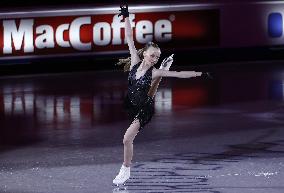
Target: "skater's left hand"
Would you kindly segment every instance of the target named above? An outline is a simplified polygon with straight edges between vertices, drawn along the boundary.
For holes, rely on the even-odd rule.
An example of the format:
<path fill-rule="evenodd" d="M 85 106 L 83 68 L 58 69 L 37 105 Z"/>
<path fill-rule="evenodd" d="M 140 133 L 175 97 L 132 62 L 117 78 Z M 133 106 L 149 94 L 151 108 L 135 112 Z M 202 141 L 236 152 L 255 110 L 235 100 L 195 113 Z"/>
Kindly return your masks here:
<path fill-rule="evenodd" d="M 209 79 L 213 79 L 213 76 L 211 72 L 203 72 L 202 74 L 202 78 Z"/>
<path fill-rule="evenodd" d="M 173 58 L 170 56 L 166 58 L 162 61 L 160 68 L 161 69 L 167 68 L 167 67 L 171 66 L 171 65 L 173 62 Z"/>

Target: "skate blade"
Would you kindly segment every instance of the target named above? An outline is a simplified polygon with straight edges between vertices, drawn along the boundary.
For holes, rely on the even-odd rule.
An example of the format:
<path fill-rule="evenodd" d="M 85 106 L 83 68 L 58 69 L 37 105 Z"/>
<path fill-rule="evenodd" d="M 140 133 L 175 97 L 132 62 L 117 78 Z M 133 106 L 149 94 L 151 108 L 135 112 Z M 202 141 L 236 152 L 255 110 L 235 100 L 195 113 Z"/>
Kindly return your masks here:
<path fill-rule="evenodd" d="M 118 187 L 113 189 L 113 193 L 119 193 L 117 192 L 123 193 L 127 193 L 128 192 L 127 189 L 127 185 L 126 187 L 124 183 L 123 185 L 118 185 L 116 186 Z"/>

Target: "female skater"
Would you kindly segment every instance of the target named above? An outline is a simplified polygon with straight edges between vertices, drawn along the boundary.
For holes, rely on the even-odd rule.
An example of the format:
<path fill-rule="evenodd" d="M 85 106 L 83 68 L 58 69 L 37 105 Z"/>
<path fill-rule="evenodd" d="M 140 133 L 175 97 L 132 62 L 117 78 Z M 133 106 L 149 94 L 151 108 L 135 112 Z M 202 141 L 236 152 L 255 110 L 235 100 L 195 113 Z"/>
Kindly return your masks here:
<path fill-rule="evenodd" d="M 121 59 L 118 64 L 124 64 L 124 70 L 129 71 L 128 82 L 128 91 L 124 103 L 132 122 L 126 131 L 123 141 L 124 147 L 124 161 L 118 174 L 113 181 L 114 184 L 119 185 L 124 184 L 130 177 L 130 168 L 133 155 L 133 142 L 136 135 L 151 119 L 154 113 L 154 102 L 153 98 L 157 87 L 162 77 L 168 77 L 189 78 L 199 76 L 201 76 L 202 72 L 188 71 L 169 71 L 166 69 L 156 69 L 154 66 L 160 57 L 161 51 L 157 44 L 150 42 L 145 45 L 145 47 L 137 51 L 134 45 L 132 30 L 129 19 L 128 5 L 121 7 L 119 16 L 123 15 L 125 19 L 125 33 L 131 57 L 125 59 Z"/>

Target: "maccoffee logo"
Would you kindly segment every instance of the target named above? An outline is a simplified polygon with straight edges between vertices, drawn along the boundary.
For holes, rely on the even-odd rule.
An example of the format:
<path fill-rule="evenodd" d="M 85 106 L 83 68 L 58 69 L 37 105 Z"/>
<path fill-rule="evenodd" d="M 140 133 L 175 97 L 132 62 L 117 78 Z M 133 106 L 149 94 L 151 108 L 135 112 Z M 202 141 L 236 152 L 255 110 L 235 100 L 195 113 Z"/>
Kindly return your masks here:
<path fill-rule="evenodd" d="M 3 20 L 3 54 L 12 54 L 14 50 L 19 50 L 23 49 L 24 53 L 32 53 L 36 49 L 55 48 L 56 43 L 60 47 L 71 47 L 77 50 L 84 51 L 92 51 L 92 45 L 97 46 L 119 45 L 126 43 L 126 39 L 121 39 L 121 29 L 124 28 L 124 23 L 121 16 L 114 15 L 112 23 L 104 22 L 98 22 L 92 25 L 91 18 L 92 17 L 79 17 L 68 23 L 63 23 L 56 27 L 47 24 L 35 25 L 35 19 L 21 19 L 17 25 L 16 20 Z M 131 25 L 134 29 L 134 32 L 137 42 L 143 44 L 153 40 L 159 42 L 170 41 L 172 36 L 172 24 L 170 20 L 162 19 L 154 22 L 147 20 L 145 20 L 134 22 L 135 14 L 130 14 Z M 92 35 L 92 40 L 88 42 L 83 42 L 81 39 L 81 28 L 87 25 L 91 25 Z M 69 35 L 68 40 L 64 40 L 64 31 Z"/>
<path fill-rule="evenodd" d="M 124 21 L 122 17 L 112 13 L 93 12 L 82 11 L 78 10 L 78 14 L 62 12 L 59 10 L 53 13 L 45 12 L 41 14 L 33 12 L 21 15 L 15 12 L 15 18 L 11 17 L 2 13 L 0 21 L 0 60 L 7 60 L 16 58 L 23 59 L 36 58 L 48 56 L 57 57 L 57 56 L 88 55 L 106 55 L 128 53 L 128 49 L 124 31 Z M 167 9 L 162 10 L 132 13 L 129 17 L 132 29 L 134 42 L 138 49 L 144 46 L 147 42 L 152 41 L 157 43 L 164 49 L 179 49 L 183 50 L 188 48 L 218 46 L 220 41 L 220 24 L 219 20 L 220 16 L 218 9 L 190 10 L 171 10 Z"/>

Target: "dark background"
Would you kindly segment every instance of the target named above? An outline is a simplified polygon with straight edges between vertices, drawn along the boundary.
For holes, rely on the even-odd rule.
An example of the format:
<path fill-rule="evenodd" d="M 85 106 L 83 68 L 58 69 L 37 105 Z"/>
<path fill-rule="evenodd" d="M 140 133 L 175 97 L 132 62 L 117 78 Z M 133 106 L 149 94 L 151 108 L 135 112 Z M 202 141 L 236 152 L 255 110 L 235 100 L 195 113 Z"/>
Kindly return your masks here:
<path fill-rule="evenodd" d="M 186 51 L 175 52 L 175 67 L 172 69 L 177 69 L 184 66 L 196 68 L 210 67 L 215 68 L 216 65 L 232 65 L 238 63 L 238 65 L 245 61 L 248 66 L 247 62 L 260 61 L 268 61 L 283 60 L 284 56 L 284 49 L 280 46 L 277 47 L 265 46 L 259 47 L 250 47 L 228 48 L 221 48 L 193 49 Z M 122 68 L 114 65 L 119 58 L 129 56 L 127 55 L 117 55 L 113 56 L 91 56 L 85 57 L 80 56 L 64 58 L 44 59 L 34 59 L 30 61 L 20 60 L 11 60 L 7 62 L 1 62 L 0 69 L 0 76 L 23 74 L 68 72 L 81 71 L 108 70 L 122 70 Z M 10 12 L 33 9 L 35 8 L 39 10 L 43 9 L 78 8 L 78 6 L 82 7 L 103 6 L 118 6 L 124 1 L 118 0 L 106 0 L 102 1 L 86 0 L 82 0 L 78 1 L 72 0 L 42 1 L 38 1 L 26 0 L 22 1 L 8 0 L 1 0 L 1 6 L 0 11 L 5 12 Z M 174 1 L 169 0 L 159 1 L 152 1 L 144 0 L 143 5 L 164 3 L 162 4 L 171 3 L 223 3 L 225 4 L 254 2 L 251 0 L 243 0 L 239 1 L 229 0 L 202 0 L 188 1 L 184 0 Z M 128 4 L 141 4 L 142 1 L 132 0 Z M 162 53 L 161 60 L 170 53 Z M 248 64 L 254 69 L 254 64 Z"/>

